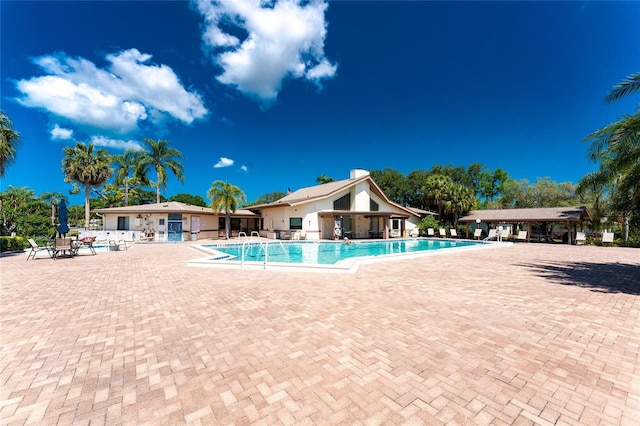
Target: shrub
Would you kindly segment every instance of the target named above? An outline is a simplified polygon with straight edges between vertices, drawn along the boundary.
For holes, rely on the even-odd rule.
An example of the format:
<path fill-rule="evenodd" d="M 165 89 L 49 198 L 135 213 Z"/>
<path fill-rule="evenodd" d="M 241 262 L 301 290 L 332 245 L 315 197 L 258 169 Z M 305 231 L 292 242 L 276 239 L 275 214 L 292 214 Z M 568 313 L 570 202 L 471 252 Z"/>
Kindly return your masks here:
<path fill-rule="evenodd" d="M 0 252 L 6 252 L 24 250 L 28 245 L 28 241 L 22 237 L 18 236 L 14 237 L 0 236 Z"/>

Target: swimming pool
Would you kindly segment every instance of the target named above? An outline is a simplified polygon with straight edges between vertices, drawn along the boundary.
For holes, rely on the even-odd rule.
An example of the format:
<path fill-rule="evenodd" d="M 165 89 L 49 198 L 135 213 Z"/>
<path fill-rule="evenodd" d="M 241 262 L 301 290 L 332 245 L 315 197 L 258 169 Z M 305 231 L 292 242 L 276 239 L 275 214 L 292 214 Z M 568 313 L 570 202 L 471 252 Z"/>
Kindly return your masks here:
<path fill-rule="evenodd" d="M 404 256 L 431 253 L 446 250 L 486 247 L 492 244 L 468 240 L 435 239 L 427 238 L 362 241 L 288 241 L 272 240 L 259 242 L 255 241 L 247 241 L 239 243 L 216 243 L 199 245 L 200 249 L 207 251 L 211 255 L 204 259 L 198 259 L 193 263 L 233 264 L 243 266 L 267 265 L 272 266 L 305 267 L 340 269 L 350 269 L 357 263 L 396 256 Z"/>

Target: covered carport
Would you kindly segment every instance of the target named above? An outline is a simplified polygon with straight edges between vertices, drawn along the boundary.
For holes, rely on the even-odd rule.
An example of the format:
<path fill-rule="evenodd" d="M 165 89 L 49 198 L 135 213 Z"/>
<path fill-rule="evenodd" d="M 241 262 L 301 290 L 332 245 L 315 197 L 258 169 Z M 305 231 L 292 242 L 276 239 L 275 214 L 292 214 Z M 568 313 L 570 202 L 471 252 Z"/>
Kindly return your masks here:
<path fill-rule="evenodd" d="M 469 224 L 475 224 L 474 229 L 482 226 L 483 221 L 486 224 L 494 227 L 501 223 L 512 224 L 524 224 L 527 231 L 527 241 L 530 241 L 532 234 L 532 224 L 537 223 L 547 224 L 560 223 L 564 224 L 568 231 L 568 244 L 572 244 L 574 240 L 572 234 L 576 233 L 578 226 L 582 232 L 584 229 L 584 222 L 592 220 L 585 206 L 577 207 L 528 208 L 484 210 L 475 210 L 470 212 L 458 221 L 467 225 L 466 237 L 469 238 Z"/>

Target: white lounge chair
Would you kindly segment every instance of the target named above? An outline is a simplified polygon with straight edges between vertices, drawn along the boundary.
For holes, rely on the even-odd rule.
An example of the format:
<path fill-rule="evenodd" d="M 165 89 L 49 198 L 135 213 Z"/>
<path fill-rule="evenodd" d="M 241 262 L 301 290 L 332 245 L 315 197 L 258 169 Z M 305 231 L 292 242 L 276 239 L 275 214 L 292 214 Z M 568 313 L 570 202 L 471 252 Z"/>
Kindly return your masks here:
<path fill-rule="evenodd" d="M 516 241 L 521 241 L 526 242 L 527 240 L 527 232 L 529 231 L 519 231 L 517 237 L 516 236 Z"/>
<path fill-rule="evenodd" d="M 497 230 L 495 229 L 490 229 L 488 235 L 485 239 L 485 240 L 489 240 L 496 239 L 497 241 L 498 235 Z"/>
<path fill-rule="evenodd" d="M 578 245 L 582 245 L 586 244 L 586 234 L 583 232 L 576 232 L 576 244 Z"/>
<path fill-rule="evenodd" d="M 410 236 L 413 237 L 418 237 L 420 232 L 418 228 L 413 228 L 410 232 Z"/>
<path fill-rule="evenodd" d="M 458 238 L 457 231 L 456 229 L 452 228 L 450 230 L 450 234 L 451 238 Z"/>
<path fill-rule="evenodd" d="M 435 237 L 435 233 L 433 228 L 428 228 L 427 231 L 427 236 L 430 237 Z"/>
<path fill-rule="evenodd" d="M 446 232 L 447 231 L 443 228 L 440 228 L 439 231 L 439 236 L 443 238 L 446 238 L 447 237 Z"/>
<path fill-rule="evenodd" d="M 482 229 L 480 228 L 476 228 L 474 231 L 474 238 L 480 239 L 482 235 Z"/>

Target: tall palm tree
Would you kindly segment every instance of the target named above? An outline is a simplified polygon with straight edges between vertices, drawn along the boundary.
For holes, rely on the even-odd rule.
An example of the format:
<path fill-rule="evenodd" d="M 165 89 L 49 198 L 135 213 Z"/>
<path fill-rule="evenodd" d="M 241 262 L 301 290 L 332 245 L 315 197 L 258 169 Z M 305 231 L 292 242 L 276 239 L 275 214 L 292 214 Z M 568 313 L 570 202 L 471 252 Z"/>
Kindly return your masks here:
<path fill-rule="evenodd" d="M 129 186 L 130 182 L 134 179 L 128 175 L 135 170 L 138 162 L 139 155 L 139 151 L 128 149 L 122 154 L 116 155 L 112 157 L 114 165 L 116 166 L 115 170 L 114 183 L 117 186 L 124 185 L 124 206 L 128 206 Z"/>
<path fill-rule="evenodd" d="M 439 220 L 442 220 L 443 206 L 443 199 L 446 193 L 448 187 L 452 185 L 453 183 L 450 177 L 440 174 L 435 174 L 426 178 L 422 191 L 425 195 L 429 204 L 438 206 L 439 217 L 438 215 Z"/>
<path fill-rule="evenodd" d="M 15 160 L 16 152 L 16 148 L 20 137 L 18 132 L 13 129 L 13 123 L 4 112 L 0 111 L 0 177 L 4 177 L 6 168 L 9 165 Z"/>
<path fill-rule="evenodd" d="M 444 212 L 453 215 L 454 220 L 453 225 L 457 227 L 459 217 L 466 212 L 472 209 L 475 204 L 475 194 L 474 190 L 464 185 L 456 183 L 451 183 L 445 190 L 442 203 Z"/>
<path fill-rule="evenodd" d="M 154 169 L 156 173 L 156 202 L 160 204 L 160 188 L 166 189 L 167 169 L 169 169 L 180 182 L 184 183 L 184 175 L 183 173 L 184 167 L 180 160 L 183 156 L 181 152 L 175 148 L 169 147 L 167 140 L 161 140 L 155 141 L 146 137 L 143 141 L 145 149 L 139 152 L 138 162 L 134 174 L 138 178 L 143 182 L 148 182 L 147 175 L 150 169 Z"/>
<path fill-rule="evenodd" d="M 114 171 L 110 168 L 111 158 L 105 149 L 94 150 L 94 144 L 87 145 L 81 142 L 76 142 L 75 146 L 71 147 L 66 147 L 63 149 L 64 157 L 62 161 L 62 169 L 66 177 L 66 181 L 76 183 L 84 186 L 85 192 L 85 229 L 89 227 L 90 213 L 90 192 L 92 187 L 96 187 L 101 185 L 108 181 Z"/>
<path fill-rule="evenodd" d="M 602 198 L 609 195 L 613 208 L 622 213 L 630 211 L 640 211 L 640 109 L 634 115 L 625 115 L 619 120 L 587 136 L 585 140 L 591 142 L 588 153 L 590 159 L 599 163 L 599 169 L 583 177 L 578 186 L 578 193 L 593 192 L 596 196 L 596 202 L 598 206 Z M 635 73 L 613 87 L 604 100 L 611 102 L 633 93 L 640 91 L 640 73 Z M 631 222 L 640 225 L 640 216 L 631 214 Z"/>
<path fill-rule="evenodd" d="M 230 215 L 235 212 L 240 205 L 246 201 L 245 193 L 238 187 L 232 184 L 220 180 L 216 180 L 212 184 L 206 195 L 212 200 L 211 205 L 213 211 L 217 214 L 224 210 L 225 214 L 225 223 L 226 239 L 229 239 L 230 233 Z"/>

